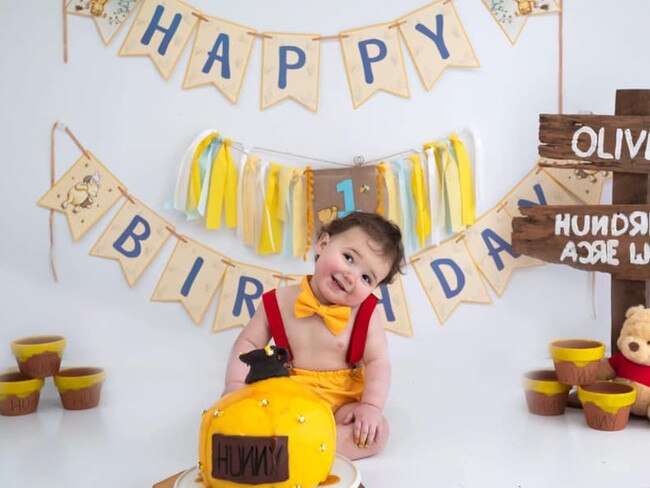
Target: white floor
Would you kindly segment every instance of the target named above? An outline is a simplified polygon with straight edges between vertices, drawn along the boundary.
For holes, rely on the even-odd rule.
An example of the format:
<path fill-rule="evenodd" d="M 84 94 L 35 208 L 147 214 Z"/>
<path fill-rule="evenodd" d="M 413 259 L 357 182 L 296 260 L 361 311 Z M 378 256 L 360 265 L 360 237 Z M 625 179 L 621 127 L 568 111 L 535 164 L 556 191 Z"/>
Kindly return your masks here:
<path fill-rule="evenodd" d="M 469 402 L 462 385 L 455 386 L 422 374 L 396 388 L 409 399 L 408 390 L 430 391 L 421 401 L 392 399 L 386 412 L 392 423 L 392 439 L 384 452 L 374 458 L 357 462 L 365 488 L 423 487 L 541 487 L 646 487 L 650 485 L 647 469 L 650 423 L 644 419 L 634 419 L 622 432 L 608 433 L 588 429 L 581 410 L 570 409 L 561 417 L 538 417 L 528 413 L 519 386 L 502 382 L 475 388 L 474 402 Z M 160 375 L 143 373 L 121 382 L 119 392 L 115 387 L 117 381 L 107 382 L 100 408 L 84 411 L 63 411 L 51 380 L 46 385 L 36 414 L 12 418 L 0 417 L 0 486 L 11 488 L 94 487 L 144 488 L 194 464 L 200 414 L 210 393 L 190 386 L 186 377 L 167 371 Z"/>

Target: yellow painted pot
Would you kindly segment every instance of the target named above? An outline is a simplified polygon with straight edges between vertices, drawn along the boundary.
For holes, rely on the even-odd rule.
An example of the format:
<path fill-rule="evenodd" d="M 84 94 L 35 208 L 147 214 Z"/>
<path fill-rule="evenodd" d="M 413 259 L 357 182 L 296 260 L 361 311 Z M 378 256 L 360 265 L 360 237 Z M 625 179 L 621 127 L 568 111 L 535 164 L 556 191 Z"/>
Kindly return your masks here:
<path fill-rule="evenodd" d="M 53 375 L 59 370 L 63 351 L 66 343 L 64 336 L 54 335 L 46 335 L 44 336 L 34 336 L 21 338 L 14 340 L 11 344 L 11 348 L 12 352 L 16 358 L 20 371 L 25 375 L 32 378 L 42 378 Z"/>
<path fill-rule="evenodd" d="M 600 360 L 604 357 L 605 349 L 605 345 L 598 341 L 586 339 L 564 339 L 554 341 L 550 344 L 549 349 L 551 356 L 553 360 L 558 379 L 562 383 L 568 385 L 587 385 L 596 381 L 599 367 Z"/>
<path fill-rule="evenodd" d="M 100 398 L 101 388 L 106 377 L 106 374 L 102 368 L 90 367 L 77 367 L 75 368 L 66 368 L 59 371 L 54 377 L 54 381 L 59 393 L 64 409 L 77 410 L 92 408 L 98 405 Z"/>
<path fill-rule="evenodd" d="M 523 381 L 528 409 L 530 413 L 547 416 L 563 414 L 568 400 L 568 396 L 571 386 L 560 383 L 554 370 L 536 370 L 525 373 Z"/>
<path fill-rule="evenodd" d="M 11 416 L 25 415 L 34 412 L 37 408 L 40 396 L 40 391 L 44 384 L 44 380 L 40 378 L 29 378 L 19 372 L 13 372 L 0 375 L 0 415 Z"/>
<path fill-rule="evenodd" d="M 609 381 L 599 381 L 590 385 L 578 387 L 578 398 L 582 404 L 588 426 L 598 430 L 613 431 L 622 430 L 627 424 L 631 408 L 636 399 L 636 389 L 631 385 Z"/>

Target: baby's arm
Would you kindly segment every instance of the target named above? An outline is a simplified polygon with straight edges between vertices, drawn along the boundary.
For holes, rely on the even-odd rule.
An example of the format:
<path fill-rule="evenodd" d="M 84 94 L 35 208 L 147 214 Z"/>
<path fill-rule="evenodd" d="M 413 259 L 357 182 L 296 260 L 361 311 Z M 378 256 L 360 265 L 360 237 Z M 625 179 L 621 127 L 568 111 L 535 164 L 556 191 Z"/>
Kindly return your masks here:
<path fill-rule="evenodd" d="M 264 347 L 268 344 L 271 338 L 264 308 L 261 304 L 256 311 L 252 319 L 239 335 L 233 345 L 227 365 L 224 394 L 240 389 L 245 385 L 244 381 L 248 371 L 248 366 L 239 359 L 240 354 Z"/>
<path fill-rule="evenodd" d="M 354 440 L 358 445 L 373 444 L 378 436 L 383 420 L 383 408 L 389 391 L 391 370 L 389 361 L 387 340 L 379 314 L 376 309 L 371 318 L 363 359 L 365 367 L 365 384 L 361 400 L 354 413 L 355 421 L 353 432 Z"/>

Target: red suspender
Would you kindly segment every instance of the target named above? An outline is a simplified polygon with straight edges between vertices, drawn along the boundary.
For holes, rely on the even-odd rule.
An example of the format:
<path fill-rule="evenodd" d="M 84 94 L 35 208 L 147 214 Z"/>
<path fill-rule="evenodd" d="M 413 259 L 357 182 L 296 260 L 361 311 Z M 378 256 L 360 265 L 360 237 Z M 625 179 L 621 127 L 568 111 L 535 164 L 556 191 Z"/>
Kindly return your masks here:
<path fill-rule="evenodd" d="M 265 311 L 269 325 L 271 334 L 274 340 L 276 346 L 285 348 L 289 354 L 289 360 L 291 361 L 293 357 L 288 341 L 276 297 L 276 290 L 274 289 L 263 294 L 262 297 Z"/>
<path fill-rule="evenodd" d="M 374 294 L 370 294 L 361 304 L 356 316 L 347 353 L 346 360 L 348 364 L 353 365 L 359 362 L 363 357 L 370 318 L 379 299 Z"/>
<path fill-rule="evenodd" d="M 353 365 L 359 362 L 363 357 L 369 324 L 370 318 L 379 299 L 375 295 L 371 294 L 361 304 L 356 316 L 350 340 L 346 358 L 348 364 Z M 293 360 L 293 355 L 290 348 L 276 297 L 276 290 L 274 289 L 262 295 L 263 303 L 269 325 L 270 331 L 276 345 L 285 348 L 289 353 L 289 360 Z"/>

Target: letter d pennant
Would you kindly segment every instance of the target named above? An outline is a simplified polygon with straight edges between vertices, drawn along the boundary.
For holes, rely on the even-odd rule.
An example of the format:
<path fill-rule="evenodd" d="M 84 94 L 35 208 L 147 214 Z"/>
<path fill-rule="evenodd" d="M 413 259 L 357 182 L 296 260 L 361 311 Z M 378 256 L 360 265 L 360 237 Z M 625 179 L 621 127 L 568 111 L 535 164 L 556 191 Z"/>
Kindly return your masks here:
<path fill-rule="evenodd" d="M 492 303 L 492 300 L 466 247 L 463 242 L 457 242 L 458 237 L 454 237 L 437 246 L 427 249 L 411 258 L 411 262 L 437 316 L 440 323 L 443 324 L 461 302 Z"/>
<path fill-rule="evenodd" d="M 129 285 L 133 286 L 170 236 L 169 228 L 173 227 L 150 209 L 129 194 L 126 201 L 90 251 L 89 255 L 118 260 Z"/>
<path fill-rule="evenodd" d="M 122 196 L 118 186 L 126 190 L 125 186 L 100 163 L 91 153 L 87 152 L 88 156 L 82 155 L 54 185 L 36 204 L 56 211 L 65 213 L 73 239 L 77 242 Z"/>

